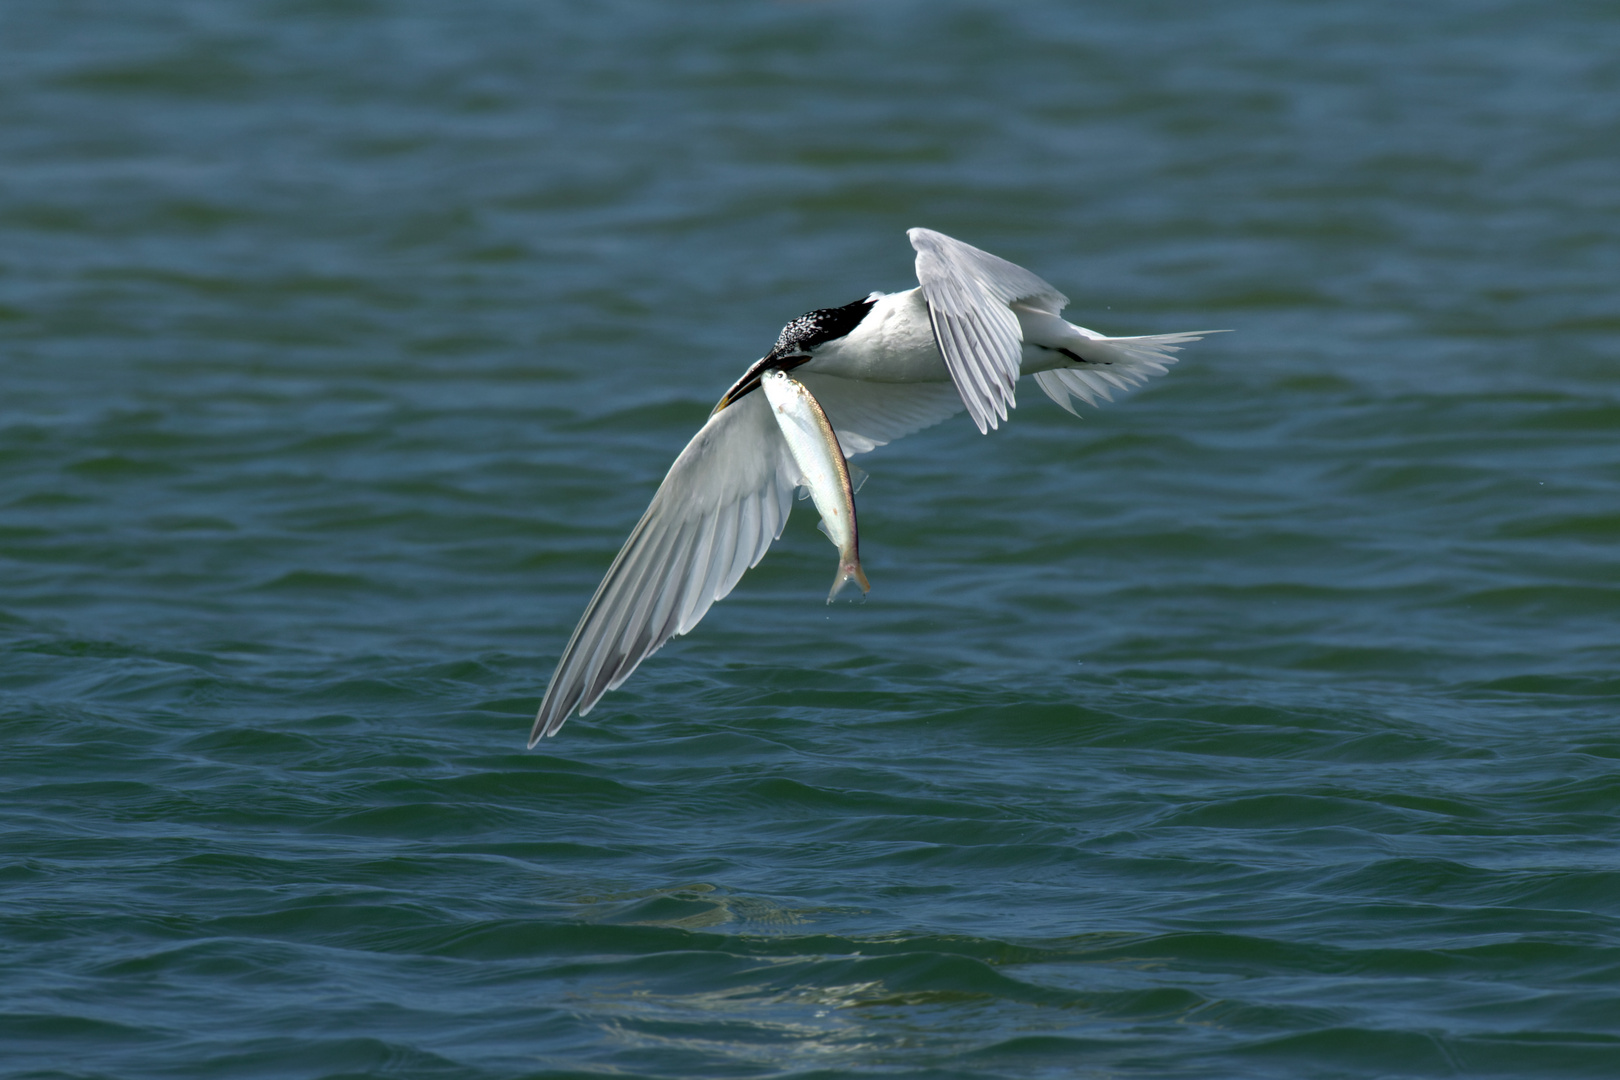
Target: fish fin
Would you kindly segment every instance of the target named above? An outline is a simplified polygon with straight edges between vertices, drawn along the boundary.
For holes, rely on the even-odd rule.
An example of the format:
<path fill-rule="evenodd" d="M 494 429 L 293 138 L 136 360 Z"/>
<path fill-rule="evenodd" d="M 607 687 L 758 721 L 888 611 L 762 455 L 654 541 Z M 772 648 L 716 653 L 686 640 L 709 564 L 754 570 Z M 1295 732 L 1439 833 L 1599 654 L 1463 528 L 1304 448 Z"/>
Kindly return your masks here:
<path fill-rule="evenodd" d="M 809 487 L 805 485 L 799 485 L 796 490 L 796 497 L 798 501 L 803 501 L 810 497 L 811 493 Z"/>
<path fill-rule="evenodd" d="M 870 589 L 870 584 L 858 558 L 852 563 L 841 563 L 834 583 L 829 593 L 827 603 L 831 604 L 847 583 L 853 581 L 861 587 L 863 600 Z"/>
<path fill-rule="evenodd" d="M 846 466 L 849 474 L 852 494 L 858 493 L 869 478 L 869 474 L 862 468 L 846 461 Z"/>

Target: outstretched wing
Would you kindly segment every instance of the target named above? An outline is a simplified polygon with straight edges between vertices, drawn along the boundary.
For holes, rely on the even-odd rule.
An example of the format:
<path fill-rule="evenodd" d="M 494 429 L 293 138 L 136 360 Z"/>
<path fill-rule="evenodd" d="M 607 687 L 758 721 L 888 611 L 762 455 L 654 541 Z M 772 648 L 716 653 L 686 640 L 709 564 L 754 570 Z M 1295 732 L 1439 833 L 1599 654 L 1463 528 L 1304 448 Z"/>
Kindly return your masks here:
<path fill-rule="evenodd" d="M 1015 302 L 1056 316 L 1069 300 L 1038 276 L 1014 264 L 930 229 L 914 228 L 907 233 L 917 253 L 915 269 L 929 307 L 934 337 L 965 405 L 982 433 L 996 427 L 1015 403 L 1015 386 L 1020 373 L 1022 337 L 1018 318 L 1008 305 Z"/>
<path fill-rule="evenodd" d="M 572 711 L 586 715 L 604 693 L 619 686 L 642 662 L 675 635 L 691 631 L 715 601 L 727 596 L 745 571 L 760 560 L 786 523 L 799 474 L 763 394 L 749 394 L 712 416 L 679 455 L 587 607 L 553 675 L 531 732 L 530 745 L 558 731 Z"/>
<path fill-rule="evenodd" d="M 846 458 L 861 454 L 954 416 L 964 408 L 962 397 L 951 382 L 887 383 L 852 379 L 801 370 L 793 373 L 818 399 L 834 428 Z"/>

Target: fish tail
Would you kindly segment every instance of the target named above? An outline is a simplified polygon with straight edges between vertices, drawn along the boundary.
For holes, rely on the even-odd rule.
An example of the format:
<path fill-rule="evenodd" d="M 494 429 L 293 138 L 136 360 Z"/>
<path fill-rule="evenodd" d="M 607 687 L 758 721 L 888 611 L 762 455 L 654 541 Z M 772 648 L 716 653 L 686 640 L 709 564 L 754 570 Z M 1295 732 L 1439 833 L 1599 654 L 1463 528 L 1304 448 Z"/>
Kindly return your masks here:
<path fill-rule="evenodd" d="M 830 605 L 845 585 L 852 581 L 859 585 L 864 596 L 870 589 L 870 585 L 857 555 L 853 560 L 846 562 L 841 562 L 837 576 L 828 596 L 827 601 Z"/>

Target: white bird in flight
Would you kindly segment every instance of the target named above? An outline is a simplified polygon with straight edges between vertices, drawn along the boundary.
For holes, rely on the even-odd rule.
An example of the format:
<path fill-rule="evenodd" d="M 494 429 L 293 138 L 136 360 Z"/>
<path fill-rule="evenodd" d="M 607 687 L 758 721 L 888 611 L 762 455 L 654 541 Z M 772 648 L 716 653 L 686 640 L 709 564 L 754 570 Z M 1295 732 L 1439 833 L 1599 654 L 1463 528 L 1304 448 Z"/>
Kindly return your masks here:
<path fill-rule="evenodd" d="M 819 401 L 846 457 L 863 453 L 967 410 L 983 434 L 1008 417 L 1019 376 L 1031 375 L 1050 398 L 1075 415 L 1073 397 L 1092 405 L 1165 372 L 1182 345 L 1218 330 L 1110 338 L 1060 318 L 1068 299 L 1033 272 L 933 230 L 914 228 L 907 233 L 916 253 L 917 288 L 889 294 L 875 293 L 842 307 L 814 310 L 786 324 L 773 348 L 727 390 L 702 428 L 680 453 L 583 613 L 549 683 L 528 743 L 555 734 L 574 711 L 582 716 L 673 636 L 691 631 L 714 602 L 726 596 L 782 532 L 796 489 L 806 481 L 763 393 L 756 393 L 766 372 L 787 371 Z"/>

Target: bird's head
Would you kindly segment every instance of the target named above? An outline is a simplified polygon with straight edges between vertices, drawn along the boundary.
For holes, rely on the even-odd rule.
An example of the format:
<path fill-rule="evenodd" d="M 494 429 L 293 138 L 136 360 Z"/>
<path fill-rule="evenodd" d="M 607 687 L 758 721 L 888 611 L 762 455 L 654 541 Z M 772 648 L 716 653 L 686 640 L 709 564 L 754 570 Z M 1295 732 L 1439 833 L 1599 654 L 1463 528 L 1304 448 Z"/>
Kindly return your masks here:
<path fill-rule="evenodd" d="M 873 293 L 867 297 L 837 308 L 817 309 L 792 320 L 782 330 L 775 345 L 766 356 L 754 363 L 718 402 L 711 414 L 719 412 L 735 401 L 758 388 L 760 377 L 770 369 L 790 370 L 812 359 L 814 350 L 819 346 L 845 336 L 861 323 L 881 294 Z"/>

